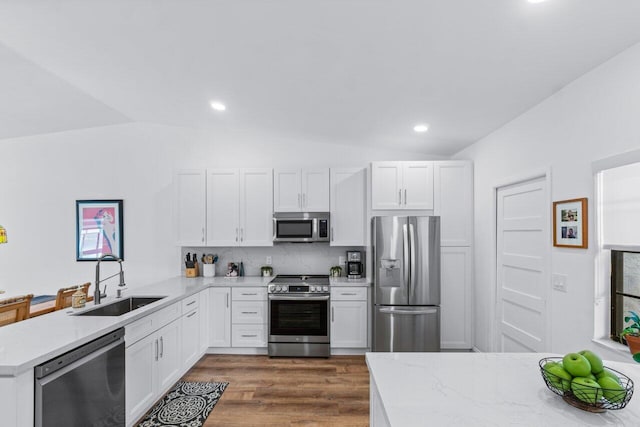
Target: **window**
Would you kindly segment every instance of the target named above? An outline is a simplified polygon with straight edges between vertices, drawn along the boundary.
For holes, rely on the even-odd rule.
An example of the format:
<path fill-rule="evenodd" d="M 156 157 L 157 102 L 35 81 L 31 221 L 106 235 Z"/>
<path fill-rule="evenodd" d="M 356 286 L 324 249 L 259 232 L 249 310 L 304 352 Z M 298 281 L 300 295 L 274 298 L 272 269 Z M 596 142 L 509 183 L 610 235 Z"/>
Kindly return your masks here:
<path fill-rule="evenodd" d="M 640 252 L 613 250 L 611 252 L 611 338 L 617 341 L 620 341 L 618 334 L 625 327 L 624 320 L 625 313 L 632 311 L 640 314 Z"/>

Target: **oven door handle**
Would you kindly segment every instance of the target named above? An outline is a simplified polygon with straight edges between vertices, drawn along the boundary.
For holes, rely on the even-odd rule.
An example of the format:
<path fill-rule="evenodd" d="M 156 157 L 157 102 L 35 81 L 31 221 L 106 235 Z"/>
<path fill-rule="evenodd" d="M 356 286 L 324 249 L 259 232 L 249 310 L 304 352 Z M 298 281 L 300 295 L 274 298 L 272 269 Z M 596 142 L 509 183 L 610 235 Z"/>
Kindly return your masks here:
<path fill-rule="evenodd" d="M 330 295 L 322 296 L 292 296 L 294 297 L 275 295 L 269 295 L 269 300 L 276 301 L 327 301 L 330 299 Z"/>

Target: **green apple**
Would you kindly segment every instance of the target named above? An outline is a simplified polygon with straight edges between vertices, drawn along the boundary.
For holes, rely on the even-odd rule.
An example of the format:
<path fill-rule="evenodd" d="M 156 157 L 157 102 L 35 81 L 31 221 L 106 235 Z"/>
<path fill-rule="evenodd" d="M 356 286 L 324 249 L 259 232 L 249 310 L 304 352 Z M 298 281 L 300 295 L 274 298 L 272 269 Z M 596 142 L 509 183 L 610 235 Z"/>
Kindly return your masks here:
<path fill-rule="evenodd" d="M 608 376 L 604 376 L 598 380 L 598 384 L 602 387 L 602 391 L 604 396 L 609 402 L 614 403 L 619 403 L 623 401 L 626 395 L 626 391 L 624 387 L 616 380 Z"/>
<path fill-rule="evenodd" d="M 591 366 L 591 373 L 596 375 L 601 372 L 602 372 L 604 368 L 602 359 L 598 355 L 593 352 L 589 350 L 583 350 L 577 353 L 582 355 L 590 362 Z"/>
<path fill-rule="evenodd" d="M 602 372 L 596 375 L 597 379 L 598 380 L 599 380 L 604 377 L 609 377 L 613 379 L 620 384 L 620 380 L 616 374 L 605 368 Z"/>
<path fill-rule="evenodd" d="M 602 396 L 602 391 L 601 387 L 599 383 L 587 377 L 574 377 L 571 383 L 571 389 L 576 398 L 584 402 L 594 404 L 600 400 Z"/>
<path fill-rule="evenodd" d="M 543 367 L 545 374 L 545 378 L 547 378 L 549 382 L 552 386 L 560 391 L 566 391 L 570 390 L 572 377 L 563 367 L 561 363 L 555 362 L 547 362 Z"/>
<path fill-rule="evenodd" d="M 587 358 L 580 354 L 576 353 L 567 353 L 564 357 L 562 362 L 564 369 L 574 377 L 587 377 L 591 372 L 591 366 Z"/>

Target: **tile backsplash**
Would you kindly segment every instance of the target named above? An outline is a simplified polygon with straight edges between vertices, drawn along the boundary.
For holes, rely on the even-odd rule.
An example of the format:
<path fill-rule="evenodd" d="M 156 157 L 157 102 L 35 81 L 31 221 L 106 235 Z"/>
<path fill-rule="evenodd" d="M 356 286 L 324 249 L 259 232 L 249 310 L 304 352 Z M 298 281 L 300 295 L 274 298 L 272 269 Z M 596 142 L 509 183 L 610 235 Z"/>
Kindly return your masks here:
<path fill-rule="evenodd" d="M 328 274 L 331 266 L 339 265 L 339 257 L 346 257 L 346 250 L 358 250 L 365 252 L 365 247 L 333 247 L 323 243 L 282 243 L 269 247 L 182 247 L 182 260 L 189 253 L 196 253 L 200 263 L 203 254 L 217 254 L 219 258 L 216 264 L 216 276 L 223 276 L 227 270 L 227 262 L 234 262 L 238 263 L 242 261 L 246 276 L 260 276 L 260 268 L 266 264 L 266 257 L 271 257 L 272 261 L 273 274 Z M 181 263 L 183 270 L 185 263 Z M 344 275 L 344 265 L 342 265 Z"/>

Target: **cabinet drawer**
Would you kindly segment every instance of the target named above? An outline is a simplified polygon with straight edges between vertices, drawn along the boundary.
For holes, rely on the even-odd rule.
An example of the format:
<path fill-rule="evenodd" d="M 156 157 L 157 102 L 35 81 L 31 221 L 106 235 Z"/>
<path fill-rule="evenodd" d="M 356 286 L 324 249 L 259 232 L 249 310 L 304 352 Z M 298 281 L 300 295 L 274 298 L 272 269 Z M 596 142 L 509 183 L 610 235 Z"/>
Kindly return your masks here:
<path fill-rule="evenodd" d="M 331 300 L 359 300 L 366 301 L 368 288 L 366 287 L 331 287 Z"/>
<path fill-rule="evenodd" d="M 125 326 L 125 341 L 127 347 L 132 344 L 174 320 L 178 319 L 181 314 L 181 304 L 177 302 L 156 312 L 150 314 L 132 323 Z"/>
<path fill-rule="evenodd" d="M 190 296 L 182 300 L 182 313 L 184 314 L 198 307 L 199 303 L 200 295 L 199 293 Z"/>
<path fill-rule="evenodd" d="M 267 322 L 267 301 L 233 301 L 232 306 L 232 323 L 253 324 L 262 324 Z"/>
<path fill-rule="evenodd" d="M 266 325 L 262 324 L 258 325 L 248 325 L 234 324 L 232 327 L 232 347 L 267 347 L 266 338 Z"/>
<path fill-rule="evenodd" d="M 243 287 L 241 288 L 232 288 L 232 299 L 235 300 L 267 301 L 267 287 Z"/>

